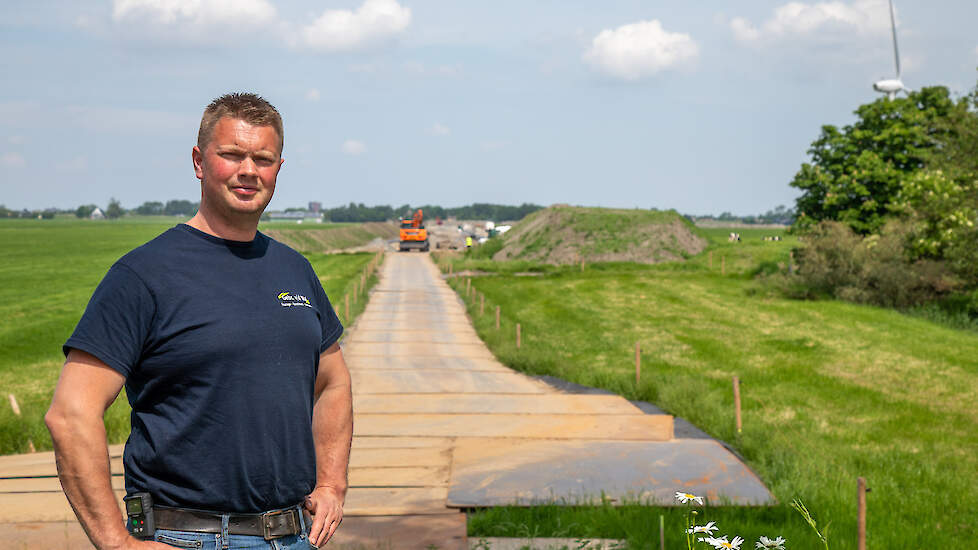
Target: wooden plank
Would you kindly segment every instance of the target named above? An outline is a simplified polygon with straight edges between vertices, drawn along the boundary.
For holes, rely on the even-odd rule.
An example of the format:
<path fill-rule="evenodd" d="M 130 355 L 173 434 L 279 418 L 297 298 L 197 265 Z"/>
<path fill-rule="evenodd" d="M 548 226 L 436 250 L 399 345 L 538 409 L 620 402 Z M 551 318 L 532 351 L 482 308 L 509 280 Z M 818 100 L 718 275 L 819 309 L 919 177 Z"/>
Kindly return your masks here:
<path fill-rule="evenodd" d="M 571 439 L 667 441 L 673 438 L 673 416 L 667 415 L 586 415 L 508 414 L 357 414 L 354 426 L 354 435 L 455 436 L 509 438 Z"/>
<path fill-rule="evenodd" d="M 552 414 L 645 414 L 621 396 L 609 395 L 580 395 L 558 394 L 523 395 L 503 394 L 466 394 L 444 393 L 431 395 L 425 394 L 359 394 L 354 396 L 354 409 L 358 414 L 377 413 L 399 413 L 403 414 L 424 413 L 477 413 L 492 414 L 515 413 Z"/>
<path fill-rule="evenodd" d="M 447 491 L 446 487 L 422 488 L 363 488 L 351 487 L 348 492 L 344 506 L 344 516 L 422 515 L 455 514 L 459 511 L 445 507 Z"/>
<path fill-rule="evenodd" d="M 0 469 L 0 477 L 48 476 L 49 475 L 53 476 L 57 474 L 56 466 L 54 462 L 38 462 L 33 464 L 28 463 L 18 466 L 10 466 Z M 110 458 L 110 472 L 122 474 L 124 471 L 121 458 Z"/>
<path fill-rule="evenodd" d="M 448 502 L 450 506 L 467 507 L 553 503 L 568 505 L 599 500 L 602 495 L 614 503 L 626 501 L 645 501 L 666 505 L 677 505 L 673 495 L 678 490 L 705 496 L 714 503 L 729 502 L 740 505 L 774 504 L 774 498 L 753 472 L 718 442 L 707 439 L 682 439 L 664 442 L 610 441 L 496 440 L 459 438 L 455 449 Z"/>
<path fill-rule="evenodd" d="M 385 549 L 412 550 L 468 550 L 466 538 L 467 525 L 465 513 L 437 515 L 371 516 L 345 516 L 342 524 L 328 545 L 331 550 L 375 550 Z"/>
<path fill-rule="evenodd" d="M 381 355 L 351 354 L 343 353 L 348 366 L 351 370 L 373 369 L 392 370 L 415 370 L 426 369 L 476 371 L 488 371 L 514 373 L 515 371 L 506 367 L 494 359 L 484 358 L 450 357 L 431 356 L 393 357 Z"/>
<path fill-rule="evenodd" d="M 530 393 L 534 394 L 553 393 L 552 389 L 544 383 L 519 374 L 508 372 L 458 371 L 448 372 L 436 369 L 400 370 L 395 369 L 387 370 L 351 370 L 354 394 L 382 393 L 386 394 L 393 393 Z"/>
<path fill-rule="evenodd" d="M 369 487 L 447 487 L 450 469 L 448 463 L 438 467 L 398 467 L 376 468 L 349 468 L 349 482 L 350 486 Z"/>
<path fill-rule="evenodd" d="M 63 492 L 30 493 L 0 493 L 0 523 L 43 522 L 76 521 L 75 516 Z M 116 497 L 122 511 L 122 499 L 125 495 L 124 491 L 115 491 Z"/>
<path fill-rule="evenodd" d="M 447 450 L 452 446 L 453 438 L 421 437 L 381 437 L 360 436 L 353 438 L 352 449 L 381 449 L 404 448 L 438 448 L 442 450 Z"/>
<path fill-rule="evenodd" d="M 372 343 L 349 342 L 344 349 L 344 355 L 348 350 L 351 355 L 361 353 L 375 355 L 383 355 L 393 357 L 412 357 L 423 355 L 449 357 L 473 357 L 489 359 L 493 359 L 492 355 L 481 342 L 473 342 L 464 344 L 416 342 Z"/>
<path fill-rule="evenodd" d="M 451 450 L 447 448 L 414 448 L 392 449 L 377 448 L 369 449 L 359 449 L 355 448 L 351 450 L 350 468 L 379 467 L 440 467 L 450 463 L 451 457 Z"/>
<path fill-rule="evenodd" d="M 474 331 L 460 331 L 410 330 L 392 331 L 388 329 L 380 330 L 366 330 L 358 326 L 356 331 L 347 342 L 348 346 L 365 344 L 388 343 L 448 344 L 483 345 L 481 340 Z"/>
<path fill-rule="evenodd" d="M 0 479 L 0 493 L 48 492 L 62 492 L 62 487 L 57 477 L 20 477 L 22 478 L 4 479 Z M 125 491 L 125 486 L 124 479 L 122 475 L 114 475 L 110 478 L 113 489 Z"/>
<path fill-rule="evenodd" d="M 94 546 L 89 541 L 81 526 L 75 521 L 65 521 L 63 522 L 35 522 L 13 523 L 0 523 L 0 548 L 7 550 L 94 550 Z"/>

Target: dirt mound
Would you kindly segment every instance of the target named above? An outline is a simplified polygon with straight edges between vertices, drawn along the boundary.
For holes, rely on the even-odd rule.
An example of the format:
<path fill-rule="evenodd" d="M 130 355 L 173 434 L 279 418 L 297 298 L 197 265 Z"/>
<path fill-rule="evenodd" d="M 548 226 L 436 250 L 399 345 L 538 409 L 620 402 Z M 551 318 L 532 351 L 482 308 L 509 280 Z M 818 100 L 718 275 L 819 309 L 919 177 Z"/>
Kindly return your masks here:
<path fill-rule="evenodd" d="M 361 247 L 378 239 L 389 239 L 398 237 L 398 229 L 394 224 L 385 222 L 369 222 L 358 224 L 348 224 L 322 228 L 282 229 L 270 229 L 263 232 L 275 239 L 301 252 L 332 252 L 344 250 L 356 247 Z"/>
<path fill-rule="evenodd" d="M 494 260 L 524 259 L 554 264 L 618 261 L 645 263 L 655 263 L 680 260 L 698 253 L 706 247 L 707 241 L 690 222 L 673 210 L 667 211 L 572 207 L 560 205 L 538 211 L 526 217 L 503 236 L 503 248 L 493 256 Z"/>

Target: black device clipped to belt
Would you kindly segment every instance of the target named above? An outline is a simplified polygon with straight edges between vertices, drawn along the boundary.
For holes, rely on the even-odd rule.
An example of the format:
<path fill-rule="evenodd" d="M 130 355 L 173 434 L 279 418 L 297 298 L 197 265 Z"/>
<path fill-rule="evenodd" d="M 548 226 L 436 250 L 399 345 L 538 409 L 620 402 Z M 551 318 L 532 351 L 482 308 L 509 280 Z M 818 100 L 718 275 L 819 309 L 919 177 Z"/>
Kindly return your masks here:
<path fill-rule="evenodd" d="M 124 501 L 127 514 L 127 531 L 135 538 L 145 539 L 153 537 L 155 533 L 155 520 L 153 512 L 153 506 L 151 494 L 143 492 L 124 497 Z"/>

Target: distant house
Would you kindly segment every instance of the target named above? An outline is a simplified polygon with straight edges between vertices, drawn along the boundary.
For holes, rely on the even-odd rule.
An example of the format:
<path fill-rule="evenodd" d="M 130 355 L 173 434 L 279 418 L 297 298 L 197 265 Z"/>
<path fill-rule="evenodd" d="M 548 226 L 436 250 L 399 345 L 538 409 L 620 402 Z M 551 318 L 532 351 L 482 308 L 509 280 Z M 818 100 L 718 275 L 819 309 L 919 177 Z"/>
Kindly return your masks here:
<path fill-rule="evenodd" d="M 323 223 L 323 217 L 321 213 L 314 213 L 307 211 L 291 211 L 287 212 L 279 211 L 266 212 L 267 219 L 272 222 L 291 222 L 299 224 L 304 223 Z"/>
<path fill-rule="evenodd" d="M 105 214 L 103 212 L 100 208 L 96 207 L 92 212 L 90 215 L 90 219 L 96 220 L 100 220 L 105 218 Z"/>

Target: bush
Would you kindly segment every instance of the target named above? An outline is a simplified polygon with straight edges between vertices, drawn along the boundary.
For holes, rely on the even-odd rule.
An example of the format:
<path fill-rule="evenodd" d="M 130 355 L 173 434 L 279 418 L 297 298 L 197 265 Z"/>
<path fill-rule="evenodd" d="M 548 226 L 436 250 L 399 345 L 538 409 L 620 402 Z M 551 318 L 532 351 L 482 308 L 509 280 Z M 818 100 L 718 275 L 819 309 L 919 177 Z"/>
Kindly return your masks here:
<path fill-rule="evenodd" d="M 913 259 L 906 253 L 906 245 L 912 234 L 912 224 L 893 220 L 884 227 L 879 235 L 859 236 L 844 223 L 824 221 L 815 226 L 805 237 L 805 246 L 796 250 L 797 274 L 787 276 L 782 282 L 783 289 L 790 295 L 803 298 L 832 297 L 853 302 L 900 308 L 916 306 L 950 295 L 962 287 L 962 282 L 954 275 L 946 262 L 932 259 Z"/>

